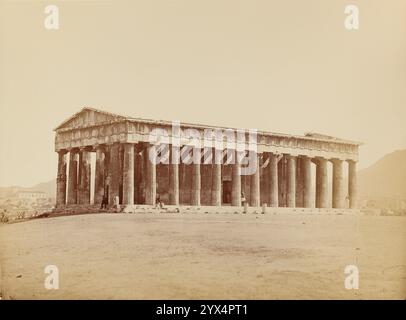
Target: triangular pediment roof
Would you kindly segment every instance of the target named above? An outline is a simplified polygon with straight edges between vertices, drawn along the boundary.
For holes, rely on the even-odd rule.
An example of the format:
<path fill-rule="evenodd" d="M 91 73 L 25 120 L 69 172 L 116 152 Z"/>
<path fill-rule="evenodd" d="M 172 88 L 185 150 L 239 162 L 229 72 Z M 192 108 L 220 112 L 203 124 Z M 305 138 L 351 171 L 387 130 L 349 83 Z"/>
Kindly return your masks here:
<path fill-rule="evenodd" d="M 102 124 L 106 124 L 114 122 L 129 121 L 134 121 L 142 123 L 165 125 L 171 125 L 172 123 L 168 121 L 137 118 L 132 117 L 109 112 L 89 107 L 85 107 L 66 120 L 62 122 L 59 126 L 54 129 L 54 131 L 61 131 L 97 125 Z M 359 142 L 346 140 L 319 133 L 309 132 L 302 136 L 270 132 L 262 131 L 258 131 L 258 134 L 265 135 L 279 136 L 285 138 L 310 139 L 318 141 L 322 141 L 357 145 L 361 145 L 363 143 Z M 194 128 L 213 128 L 226 129 L 224 128 L 204 125 L 200 124 L 182 123 L 184 126 Z M 230 128 L 236 130 L 236 128 Z"/>
<path fill-rule="evenodd" d="M 57 127 L 53 130 L 55 131 L 63 129 L 69 129 L 78 128 L 100 124 L 104 123 L 121 121 L 123 120 L 130 119 L 130 117 L 125 116 L 96 109 L 87 107 L 83 107 L 80 111 L 76 113 L 66 120 L 64 121 Z"/>

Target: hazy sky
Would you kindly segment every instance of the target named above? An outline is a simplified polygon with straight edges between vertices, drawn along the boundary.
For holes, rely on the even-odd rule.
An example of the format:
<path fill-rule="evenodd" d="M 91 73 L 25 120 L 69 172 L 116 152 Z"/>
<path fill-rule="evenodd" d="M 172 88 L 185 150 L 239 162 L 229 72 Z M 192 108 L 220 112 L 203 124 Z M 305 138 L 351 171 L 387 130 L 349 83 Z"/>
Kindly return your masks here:
<path fill-rule="evenodd" d="M 360 151 L 360 167 L 366 167 L 387 153 L 406 146 L 406 0 L 373 1 L 309 0 L 284 1 L 189 0 L 100 1 L 0 1 L 0 185 L 16 185 L 29 186 L 56 177 L 57 155 L 54 151 L 54 127 L 85 106 L 141 117 L 258 129 L 296 134 L 312 131 L 365 142 Z M 360 30 L 350 32 L 344 28 L 344 9 L 347 4 L 356 4 L 360 11 Z M 59 5 L 60 29 L 52 31 L 44 29 L 44 7 L 49 4 Z"/>

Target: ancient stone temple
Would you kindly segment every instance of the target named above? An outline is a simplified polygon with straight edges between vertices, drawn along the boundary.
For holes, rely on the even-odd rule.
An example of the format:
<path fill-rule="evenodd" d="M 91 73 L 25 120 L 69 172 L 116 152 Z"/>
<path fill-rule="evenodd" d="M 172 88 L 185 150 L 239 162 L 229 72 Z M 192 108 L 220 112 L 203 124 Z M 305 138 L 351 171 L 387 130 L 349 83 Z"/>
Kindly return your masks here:
<path fill-rule="evenodd" d="M 360 143 L 312 133 L 301 136 L 257 131 L 253 140 L 242 130 L 183 123 L 177 123 L 180 133 L 174 133 L 174 123 L 167 121 L 156 121 L 124 116 L 89 108 L 84 108 L 56 128 L 55 149 L 58 154 L 57 193 L 56 207 L 99 204 L 106 198 L 110 207 L 117 198 L 123 207 L 143 205 L 155 206 L 158 194 L 160 199 L 165 205 L 182 206 L 241 206 L 245 203 L 251 207 L 334 208 L 357 208 L 356 164 L 358 160 L 358 150 Z M 239 139 L 229 139 L 234 132 L 243 139 L 243 150 L 249 140 L 251 159 L 256 166 L 250 174 L 241 174 L 245 164 L 241 161 L 229 161 L 228 152 L 239 150 Z M 194 141 L 203 140 L 202 144 L 193 144 L 193 148 L 183 148 L 192 139 L 184 137 L 183 132 L 193 132 Z M 191 158 L 198 161 L 184 161 L 187 152 L 191 152 Z M 158 139 L 161 145 L 168 145 L 165 153 L 157 145 Z M 241 155 L 247 155 L 248 151 L 242 150 Z M 157 140 L 158 132 L 163 133 Z M 152 162 L 151 154 L 156 156 Z M 160 156 L 160 161 L 155 160 Z"/>

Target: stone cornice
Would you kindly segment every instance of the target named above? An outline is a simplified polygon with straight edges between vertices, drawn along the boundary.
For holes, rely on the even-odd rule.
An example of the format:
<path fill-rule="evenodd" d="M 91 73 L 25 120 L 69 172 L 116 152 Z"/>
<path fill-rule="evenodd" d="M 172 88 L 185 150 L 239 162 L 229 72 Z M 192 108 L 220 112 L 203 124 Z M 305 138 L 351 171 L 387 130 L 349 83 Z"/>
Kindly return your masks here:
<path fill-rule="evenodd" d="M 165 128 L 171 141 L 172 137 L 172 122 L 166 121 L 160 121 L 126 117 L 105 112 L 85 107 L 82 111 L 74 115 L 64 122 L 56 129 L 55 146 L 56 151 L 64 149 L 76 148 L 89 146 L 109 144 L 117 142 L 124 143 L 128 143 L 149 142 L 150 135 L 153 129 L 160 128 Z M 257 131 L 257 140 L 256 147 L 259 152 L 288 153 L 294 155 L 304 155 L 312 157 L 318 156 L 330 158 L 358 160 L 358 148 L 361 142 L 349 141 L 315 133 L 309 133 L 303 136 L 268 132 L 261 131 Z M 245 132 L 247 144 L 249 130 L 235 128 L 231 128 L 184 123 L 180 123 L 181 130 L 190 129 L 197 129 L 203 138 L 204 129 L 213 130 L 230 130 L 236 132 Z M 215 136 L 207 139 L 202 138 L 202 146 L 212 146 L 216 140 Z M 107 120 L 95 122 L 94 117 L 94 113 L 100 113 Z M 90 116 L 82 114 L 91 112 L 93 118 L 87 122 Z M 79 117 L 82 115 L 81 119 L 75 123 L 75 117 Z M 227 146 L 225 137 L 223 138 L 224 148 Z"/>

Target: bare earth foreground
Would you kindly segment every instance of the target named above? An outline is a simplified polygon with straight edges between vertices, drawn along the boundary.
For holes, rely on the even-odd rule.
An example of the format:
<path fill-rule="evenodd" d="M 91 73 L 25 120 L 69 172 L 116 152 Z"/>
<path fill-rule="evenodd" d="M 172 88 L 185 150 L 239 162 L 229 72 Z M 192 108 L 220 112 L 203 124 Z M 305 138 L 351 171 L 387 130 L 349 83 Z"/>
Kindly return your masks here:
<path fill-rule="evenodd" d="M 41 219 L 0 226 L 1 289 L 3 299 L 62 299 L 245 299 L 406 299 L 406 217 L 392 217 L 320 214 L 252 214 L 154 213 L 150 214 L 93 214 Z M 346 265 L 355 265 L 359 268 L 360 290 L 347 290 L 344 286 L 344 269 Z M 56 265 L 59 270 L 59 290 L 46 290 L 44 286 L 44 268 L 48 265 Z"/>

